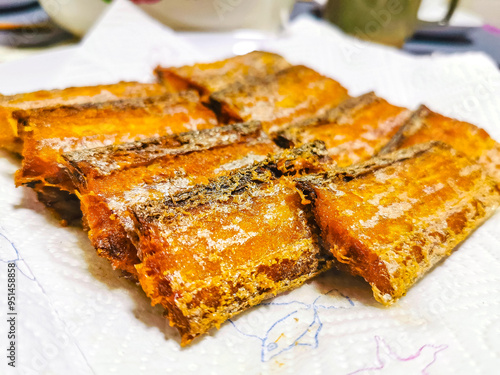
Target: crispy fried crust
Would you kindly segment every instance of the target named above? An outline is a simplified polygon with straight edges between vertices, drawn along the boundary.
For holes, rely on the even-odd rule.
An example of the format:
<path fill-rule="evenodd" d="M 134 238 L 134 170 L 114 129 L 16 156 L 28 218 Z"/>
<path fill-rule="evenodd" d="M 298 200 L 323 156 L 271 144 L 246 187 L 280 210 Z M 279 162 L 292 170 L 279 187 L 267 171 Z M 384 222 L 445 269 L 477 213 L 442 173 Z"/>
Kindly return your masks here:
<path fill-rule="evenodd" d="M 247 54 L 239 56 L 235 56 L 224 60 L 211 63 L 201 63 L 190 66 L 184 66 L 177 68 L 173 67 L 167 68 L 158 66 L 155 70 L 158 80 L 164 85 L 168 86 L 177 91 L 192 88 L 197 89 L 202 96 L 207 96 L 226 87 L 235 83 L 241 83 L 245 82 L 250 78 L 256 78 L 268 76 L 291 66 L 283 57 L 269 52 L 254 51 Z"/>
<path fill-rule="evenodd" d="M 426 106 L 421 106 L 409 120 L 380 152 L 382 154 L 390 152 L 417 144 L 435 140 L 441 141 L 450 145 L 457 150 L 465 154 L 482 165 L 497 182 L 500 187 L 500 144 L 493 140 L 485 130 L 469 123 L 446 117 L 430 110 Z"/>
<path fill-rule="evenodd" d="M 133 142 L 76 151 L 62 155 L 70 165 L 73 173 L 77 174 L 80 183 L 85 183 L 85 179 L 93 179 L 106 177 L 116 172 L 149 165 L 162 160 L 166 157 L 172 157 L 193 152 L 206 150 L 239 143 L 245 143 L 251 145 L 264 144 L 272 144 L 267 136 L 262 132 L 262 128 L 259 122 L 254 122 L 234 124 L 205 130 L 188 132 L 153 138 Z M 269 151 L 276 151 L 278 147 L 272 147 Z"/>
<path fill-rule="evenodd" d="M 320 143 L 297 151 L 287 151 L 281 155 L 221 177 L 205 185 L 201 185 L 167 200 L 147 202 L 134 207 L 142 263 L 136 266 L 141 285 L 154 304 L 160 304 L 165 307 L 171 325 L 177 327 L 182 336 L 183 345 L 245 309 L 280 292 L 299 286 L 308 279 L 331 266 L 331 262 L 318 245 L 316 231 L 300 202 L 299 195 L 284 175 L 291 175 L 317 169 L 318 154 L 325 155 Z"/>
<path fill-rule="evenodd" d="M 406 293 L 409 288 L 441 259 L 446 256 L 478 226 L 492 214 L 500 203 L 500 192 L 493 181 L 480 166 L 444 143 L 434 142 L 415 146 L 378 157 L 351 167 L 308 176 L 297 179 L 297 186 L 312 203 L 312 210 L 324 240 L 337 260 L 346 264 L 354 275 L 360 275 L 371 284 L 376 299 L 383 304 L 390 304 Z"/>
<path fill-rule="evenodd" d="M 324 162 L 328 159 L 323 141 L 316 141 L 297 148 L 284 151 L 276 155 L 272 155 L 262 162 L 235 171 L 227 176 L 223 176 L 205 185 L 201 184 L 183 193 L 179 193 L 169 199 L 163 200 L 152 200 L 134 207 L 134 215 L 139 222 L 145 222 L 162 218 L 174 217 L 188 209 L 213 202 L 223 201 L 235 194 L 239 194 L 262 182 L 277 179 L 284 175 L 289 175 L 295 173 L 309 173 L 325 168 L 318 162 Z"/>
<path fill-rule="evenodd" d="M 212 94 L 210 98 L 212 107 L 224 117 L 242 121 L 258 120 L 262 122 L 264 129 L 269 132 L 275 132 L 287 125 L 301 122 L 312 117 L 323 116 L 329 109 L 333 108 L 348 97 L 347 90 L 336 81 L 321 75 L 313 70 L 304 66 L 292 66 L 273 75 L 258 79 L 249 80 L 245 83 L 232 85 L 228 88 Z"/>
<path fill-rule="evenodd" d="M 150 98 L 130 99 L 104 103 L 54 107 L 49 109 L 38 109 L 26 111 L 17 111 L 12 114 L 19 122 L 19 133 L 24 139 L 22 168 L 16 173 L 16 185 L 26 184 L 38 190 L 46 186 L 54 186 L 72 193 L 73 185 L 59 159 L 61 154 L 66 152 L 125 142 L 147 137 L 158 136 L 192 130 L 210 128 L 217 125 L 215 115 L 201 104 L 195 91 Z"/>
<path fill-rule="evenodd" d="M 12 116 L 12 112 L 16 110 L 25 110 L 63 105 L 70 105 L 88 103 L 96 103 L 113 100 L 163 95 L 171 91 L 170 89 L 160 84 L 146 84 L 134 82 L 121 82 L 116 84 L 82 87 L 73 87 L 60 90 L 43 91 L 7 96 L 0 95 L 0 147 L 21 154 L 22 150 L 22 140 L 18 135 L 17 122 Z"/>
<path fill-rule="evenodd" d="M 106 147 L 77 151 L 62 155 L 66 166 L 70 172 L 79 195 L 84 218 L 89 228 L 89 238 L 99 254 L 109 260 L 114 268 L 121 269 L 132 275 L 137 275 L 134 265 L 140 262 L 137 256 L 137 250 L 131 239 L 131 224 L 128 210 L 131 205 L 155 199 L 165 199 L 196 184 L 205 182 L 232 169 L 245 166 L 264 159 L 268 154 L 276 152 L 278 148 L 263 132 L 259 123 L 252 122 L 196 131 Z"/>
<path fill-rule="evenodd" d="M 342 167 L 369 159 L 381 149 L 410 117 L 411 112 L 404 108 L 395 106 L 371 92 L 362 96 L 348 99 L 337 107 L 328 111 L 324 116 L 307 120 L 303 123 L 287 127 L 275 135 L 276 142 L 284 147 L 296 146 L 316 139 L 324 141 L 330 157 L 335 164 Z"/>

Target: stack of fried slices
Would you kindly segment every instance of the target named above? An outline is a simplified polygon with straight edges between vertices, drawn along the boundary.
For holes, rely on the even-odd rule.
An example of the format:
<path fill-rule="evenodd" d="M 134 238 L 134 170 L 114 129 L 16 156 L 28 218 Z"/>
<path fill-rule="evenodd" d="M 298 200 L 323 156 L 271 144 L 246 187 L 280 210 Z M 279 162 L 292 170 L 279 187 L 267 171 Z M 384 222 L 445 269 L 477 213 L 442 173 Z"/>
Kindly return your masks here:
<path fill-rule="evenodd" d="M 63 89 L 0 97 L 0 146 L 22 155 L 22 166 L 16 175 L 16 184 L 32 187 L 42 201 L 66 221 L 81 217 L 95 250 L 128 277 L 138 282 L 153 303 L 162 305 L 171 324 L 178 328 L 184 345 L 243 310 L 281 292 L 300 286 L 307 280 L 334 266 L 363 277 L 371 286 L 376 299 L 387 306 L 403 296 L 411 286 L 497 209 L 500 202 L 500 146 L 483 130 L 471 124 L 448 118 L 423 107 L 414 112 L 391 104 L 371 93 L 354 98 L 336 81 L 304 66 L 293 66 L 278 55 L 261 51 L 216 62 L 173 68 L 156 68 L 157 84 L 123 82 L 112 85 Z"/>

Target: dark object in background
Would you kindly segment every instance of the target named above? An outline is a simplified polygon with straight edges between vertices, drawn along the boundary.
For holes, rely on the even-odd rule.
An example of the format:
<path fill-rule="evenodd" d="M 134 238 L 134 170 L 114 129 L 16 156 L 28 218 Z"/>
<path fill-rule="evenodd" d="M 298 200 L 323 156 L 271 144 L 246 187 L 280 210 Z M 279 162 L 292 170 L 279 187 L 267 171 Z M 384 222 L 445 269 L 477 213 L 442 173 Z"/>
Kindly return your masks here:
<path fill-rule="evenodd" d="M 429 54 L 436 52 L 443 53 L 454 53 L 474 51 L 481 51 L 486 53 L 495 60 L 500 68 L 500 29 L 485 24 L 483 27 L 471 27 L 439 26 L 431 27 L 425 26 L 417 31 L 411 38 L 406 41 L 403 50 L 411 53 L 420 55 Z"/>
<path fill-rule="evenodd" d="M 303 14 L 309 14 L 321 19 L 323 12 L 323 7 L 319 4 L 314 1 L 296 1 L 296 2 L 293 8 L 290 16 L 290 20 L 292 20 L 299 16 Z"/>
<path fill-rule="evenodd" d="M 52 22 L 48 16 L 39 5 L 37 1 L 9 1 L 5 2 L 0 2 L 0 45 L 17 48 L 34 47 L 41 47 L 57 43 L 72 38 L 72 35 L 61 29 Z"/>
<path fill-rule="evenodd" d="M 15 9 L 19 9 L 31 6 L 39 2 L 36 0 L 0 0 L 0 11 Z"/>

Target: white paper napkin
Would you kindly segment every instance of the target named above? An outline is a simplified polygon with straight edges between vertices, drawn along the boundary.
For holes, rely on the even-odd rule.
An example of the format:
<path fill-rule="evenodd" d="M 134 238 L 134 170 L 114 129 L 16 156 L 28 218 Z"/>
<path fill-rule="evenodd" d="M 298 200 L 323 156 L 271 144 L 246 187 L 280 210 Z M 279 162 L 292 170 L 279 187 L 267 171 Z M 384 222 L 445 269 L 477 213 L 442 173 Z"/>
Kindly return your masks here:
<path fill-rule="evenodd" d="M 480 228 L 448 259 L 433 270 L 393 307 L 385 308 L 376 303 L 368 286 L 361 280 L 340 274 L 328 273 L 292 292 L 277 297 L 238 316 L 186 348 L 180 348 L 178 335 L 161 315 L 161 308 L 151 306 L 141 289 L 112 271 L 107 261 L 98 257 L 81 228 L 62 228 L 28 188 L 14 188 L 13 175 L 20 162 L 5 152 L 0 152 L 0 277 L 2 322 L 0 326 L 0 342 L 7 343 L 7 260 L 17 263 L 17 368 L 12 372 L 2 354 L 2 373 L 41 374 L 356 374 L 495 374 L 500 365 L 500 213 Z M 487 56 L 478 53 L 453 56 L 412 57 L 393 49 L 360 42 L 345 36 L 327 24 L 303 17 L 292 24 L 282 37 L 257 41 L 256 46 L 281 53 L 293 63 L 303 63 L 337 79 L 355 95 L 372 90 L 394 103 L 414 108 L 423 103 L 440 112 L 479 124 L 500 141 L 500 75 Z M 127 79 L 150 80 L 152 67 L 158 64 L 179 65 L 212 58 L 209 53 L 198 54 L 196 47 L 150 18 L 125 0 L 115 2 L 80 46 L 67 51 L 32 58 L 20 63 L 18 72 L 11 63 L 0 67 L 0 78 L 9 75 L 9 80 L 0 80 L 0 91 L 5 92 L 110 82 Z M 49 75 L 29 73 L 29 68 L 42 61 L 48 67 Z M 228 56 L 238 39 L 231 44 L 224 35 Z"/>

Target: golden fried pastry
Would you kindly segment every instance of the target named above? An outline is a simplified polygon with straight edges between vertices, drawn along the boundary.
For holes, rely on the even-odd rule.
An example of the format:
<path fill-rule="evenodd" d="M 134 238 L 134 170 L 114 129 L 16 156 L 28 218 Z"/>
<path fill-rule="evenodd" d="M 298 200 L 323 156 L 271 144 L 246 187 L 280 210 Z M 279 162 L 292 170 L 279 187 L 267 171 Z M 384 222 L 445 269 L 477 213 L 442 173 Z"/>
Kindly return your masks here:
<path fill-rule="evenodd" d="M 426 106 L 421 106 L 410 119 L 381 151 L 381 153 L 387 153 L 402 148 L 434 140 L 442 141 L 450 145 L 457 150 L 465 154 L 482 165 L 495 180 L 500 184 L 500 144 L 493 140 L 485 130 L 469 123 L 446 117 L 430 110 Z"/>
<path fill-rule="evenodd" d="M 284 147 L 295 146 L 315 140 L 321 140 L 325 143 L 330 157 L 335 164 L 342 167 L 369 159 L 381 149 L 410 117 L 411 112 L 404 108 L 392 105 L 372 92 L 362 96 L 346 100 L 337 107 L 329 111 L 322 117 L 308 120 L 303 123 L 286 127 L 275 135 L 276 142 Z"/>
<path fill-rule="evenodd" d="M 331 265 L 331 255 L 325 255 L 318 244 L 315 228 L 301 204 L 301 198 L 291 183 L 284 175 L 294 175 L 316 170 L 318 157 L 327 154 L 321 144 L 315 143 L 275 156 L 252 166 L 238 170 L 166 200 L 154 200 L 135 206 L 133 210 L 136 222 L 139 247 L 142 262 L 136 266 L 141 285 L 154 304 L 160 304 L 165 307 L 170 323 L 181 332 L 183 345 L 245 309 L 259 303 L 264 299 L 298 286 Z"/>
<path fill-rule="evenodd" d="M 121 82 L 116 84 L 81 87 L 74 87 L 58 90 L 44 91 L 38 91 L 29 93 L 6 96 L 0 95 L 0 147 L 21 154 L 22 148 L 22 140 L 18 135 L 17 120 L 12 117 L 12 112 L 20 109 L 27 110 L 45 107 L 91 103 L 96 103 L 128 98 L 134 98 L 163 95 L 171 91 L 170 89 L 162 85 L 154 83 L 148 84 L 133 82 Z"/>
<path fill-rule="evenodd" d="M 24 140 L 22 168 L 16 173 L 16 185 L 25 184 L 40 191 L 45 187 L 55 187 L 69 192 L 73 192 L 73 183 L 60 163 L 60 155 L 66 152 L 132 141 L 143 138 L 177 133 L 185 131 L 209 128 L 217 125 L 215 115 L 200 103 L 199 98 L 195 91 L 190 91 L 151 98 L 131 99 L 93 104 L 66 106 L 62 105 L 53 108 L 14 112 L 13 116 L 19 121 L 19 133 Z"/>
<path fill-rule="evenodd" d="M 164 85 L 176 91 L 193 88 L 198 90 L 202 96 L 206 96 L 223 89 L 235 83 L 242 83 L 252 78 L 261 78 L 275 73 L 291 66 L 283 57 L 269 52 L 254 51 L 247 54 L 239 56 L 235 56 L 224 60 L 211 63 L 199 63 L 191 66 L 173 67 L 157 67 L 155 71 L 159 81 Z"/>
<path fill-rule="evenodd" d="M 312 117 L 323 116 L 330 109 L 336 107 L 339 103 L 348 98 L 347 90 L 336 81 L 321 75 L 313 70 L 304 66 L 293 66 L 272 75 L 258 79 L 249 80 L 245 83 L 232 85 L 228 88 L 212 94 L 210 98 L 212 107 L 224 118 L 243 121 L 257 120 L 262 122 L 265 131 L 275 132 L 287 125 L 298 123 Z"/>
<path fill-rule="evenodd" d="M 411 286 L 440 260 L 446 256 L 478 226 L 486 220 L 500 204 L 500 192 L 491 178 L 481 166 L 444 143 L 434 142 L 418 145 L 374 158 L 359 164 L 297 179 L 297 186 L 312 203 L 312 212 L 321 231 L 321 236 L 336 259 L 347 266 L 353 274 L 362 276 L 372 287 L 375 298 L 381 303 L 389 305 L 406 293 Z"/>
<path fill-rule="evenodd" d="M 130 206 L 154 200 L 166 199 L 197 184 L 207 183 L 210 179 L 234 169 L 243 167 L 266 158 L 268 154 L 276 152 L 278 148 L 262 130 L 259 123 L 237 124 L 112 146 L 77 151 L 63 155 L 64 162 L 73 178 L 92 244 L 101 256 L 107 258 L 115 269 L 121 269 L 132 275 L 137 275 L 134 265 L 140 262 L 137 254 L 137 250 L 130 238 L 130 228 L 133 224 L 129 215 Z"/>

